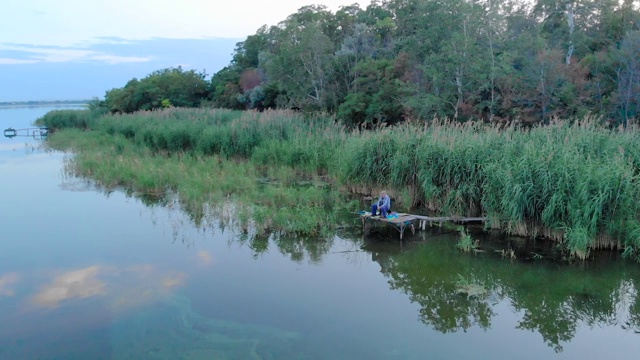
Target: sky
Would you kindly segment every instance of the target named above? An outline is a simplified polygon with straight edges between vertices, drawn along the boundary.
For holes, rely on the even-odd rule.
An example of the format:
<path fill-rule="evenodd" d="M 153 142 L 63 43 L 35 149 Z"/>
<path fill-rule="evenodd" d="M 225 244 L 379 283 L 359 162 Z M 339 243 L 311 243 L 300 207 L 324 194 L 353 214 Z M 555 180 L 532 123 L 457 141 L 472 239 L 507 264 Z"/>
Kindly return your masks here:
<path fill-rule="evenodd" d="M 87 99 L 104 96 L 105 91 L 125 85 L 132 78 L 142 78 L 152 72 L 163 68 L 181 66 L 185 69 L 205 70 L 210 76 L 229 63 L 235 44 L 255 32 L 262 25 L 275 25 L 303 6 L 316 3 L 325 5 L 332 11 L 338 10 L 340 6 L 352 4 L 355 0 L 233 0 L 229 1 L 183 0 L 67 0 L 62 1 L 40 0 L 17 0 L 3 3 L 0 15 L 0 101 L 57 100 Z M 357 1 L 362 7 L 366 7 L 370 1 Z"/>

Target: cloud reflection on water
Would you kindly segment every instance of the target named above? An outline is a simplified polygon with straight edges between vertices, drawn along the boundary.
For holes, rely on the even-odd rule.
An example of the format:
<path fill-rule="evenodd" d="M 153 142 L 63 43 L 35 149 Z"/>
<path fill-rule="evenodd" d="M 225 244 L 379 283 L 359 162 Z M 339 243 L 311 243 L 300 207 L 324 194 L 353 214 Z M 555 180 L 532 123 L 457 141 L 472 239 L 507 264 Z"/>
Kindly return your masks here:
<path fill-rule="evenodd" d="M 185 282 L 186 276 L 183 272 L 178 274 L 164 277 L 162 280 L 162 284 L 165 289 L 170 289 L 179 286 L 183 285 Z"/>
<path fill-rule="evenodd" d="M 17 282 L 19 277 L 17 273 L 8 273 L 0 276 L 0 298 L 5 297 L 10 297 L 15 295 L 15 291 L 9 287 Z"/>
<path fill-rule="evenodd" d="M 182 272 L 160 270 L 151 264 L 141 264 L 122 267 L 96 265 L 80 269 L 65 272 L 55 277 L 51 282 L 40 289 L 32 298 L 32 303 L 38 307 L 53 308 L 59 307 L 64 302 L 73 299 L 86 299 L 101 296 L 105 297 L 107 306 L 113 309 L 121 310 L 138 306 L 152 302 L 167 295 L 173 289 L 186 283 L 187 275 Z M 0 295 L 2 295 L 3 283 L 10 283 L 11 278 L 7 276 L 7 280 L 0 279 Z"/>
<path fill-rule="evenodd" d="M 213 259 L 211 255 L 208 251 L 207 251 L 202 250 L 197 253 L 197 257 L 198 257 L 200 263 L 206 266 L 212 265 L 213 263 Z"/>
<path fill-rule="evenodd" d="M 115 269 L 109 274 L 113 277 L 111 286 L 113 289 L 112 297 L 107 304 L 113 312 L 120 313 L 126 312 L 126 310 L 133 309 L 159 300 L 170 294 L 172 290 L 184 284 L 187 276 L 183 273 L 176 273 L 172 271 L 164 272 L 150 264 L 135 265 L 128 266 L 123 269 Z"/>
<path fill-rule="evenodd" d="M 101 270 L 99 266 L 92 266 L 86 268 L 67 272 L 54 278 L 53 282 L 41 289 L 33 298 L 33 301 L 37 306 L 54 308 L 59 306 L 61 302 L 75 298 L 82 299 L 106 294 L 106 283 L 96 277 Z"/>

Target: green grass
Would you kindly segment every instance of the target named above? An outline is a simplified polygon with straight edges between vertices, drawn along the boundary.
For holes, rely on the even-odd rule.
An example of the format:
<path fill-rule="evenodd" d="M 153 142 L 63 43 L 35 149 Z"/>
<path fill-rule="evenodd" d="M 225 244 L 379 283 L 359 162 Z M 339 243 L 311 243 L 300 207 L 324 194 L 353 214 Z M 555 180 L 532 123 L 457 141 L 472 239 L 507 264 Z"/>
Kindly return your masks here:
<path fill-rule="evenodd" d="M 338 192 L 325 186 L 297 185 L 299 176 L 288 167 L 259 167 L 250 162 L 230 160 L 220 156 L 204 156 L 200 154 L 183 152 L 169 155 L 158 155 L 148 148 L 140 147 L 120 135 L 113 136 L 97 132 L 86 132 L 71 129 L 55 133 L 49 140 L 49 146 L 60 149 L 72 149 L 76 155 L 67 159 L 66 166 L 68 172 L 76 176 L 92 178 L 107 189 L 122 188 L 132 193 L 160 198 L 173 196 L 177 197 L 182 207 L 198 225 L 208 216 L 221 217 L 222 213 L 231 211 L 230 223 L 236 222 L 242 229 L 290 236 L 326 236 L 332 233 L 338 214 L 346 209 L 355 210 L 354 204 L 343 199 Z M 276 180 L 266 184 L 258 181 L 265 178 Z"/>
<path fill-rule="evenodd" d="M 462 251 L 467 253 L 476 251 L 478 248 L 478 241 L 473 239 L 469 233 L 467 232 L 465 228 L 462 227 L 459 229 L 460 237 L 456 246 Z"/>
<path fill-rule="evenodd" d="M 440 215 L 487 216 L 492 220 L 488 225 L 515 235 L 544 237 L 561 243 L 569 253 L 579 258 L 587 257 L 591 249 L 606 248 L 624 250 L 624 254 L 639 260 L 640 238 L 638 169 L 640 165 L 640 134 L 636 128 L 621 130 L 606 130 L 592 118 L 523 130 L 513 126 L 500 129 L 482 124 L 436 122 L 425 125 L 408 124 L 369 132 L 350 131 L 336 124 L 332 118 L 322 115 L 307 117 L 294 112 L 274 111 L 261 113 L 206 109 L 168 109 L 161 111 L 87 118 L 86 125 L 90 132 L 76 134 L 73 140 L 61 140 L 65 131 L 53 136 L 50 143 L 73 143 L 79 151 L 77 168 L 88 176 L 95 176 L 106 184 L 127 185 L 158 193 L 170 188 L 188 201 L 202 196 L 212 189 L 221 189 L 230 194 L 247 191 L 243 178 L 267 177 L 269 171 L 286 171 L 289 178 L 304 177 L 329 178 L 339 187 L 357 186 L 373 193 L 382 188 L 390 189 L 393 199 Z M 295 196 L 309 197 L 309 209 L 319 204 L 315 193 L 301 194 L 286 185 L 283 189 L 265 191 L 254 204 L 255 216 L 261 216 L 260 206 L 273 207 L 279 198 L 287 204 L 281 214 L 303 214 L 295 224 L 275 215 L 262 223 L 269 225 L 273 222 L 283 229 L 313 228 L 312 216 L 296 208 Z M 81 161 L 84 152 L 96 142 L 112 149 Z M 329 224 L 331 216 L 324 212 L 318 223 Z M 228 170 L 221 162 L 232 164 L 240 170 Z M 63 126 L 83 128 L 73 121 Z M 176 162 L 166 171 L 162 163 Z"/>
<path fill-rule="evenodd" d="M 47 113 L 42 117 L 36 120 L 36 124 L 46 126 L 53 130 L 65 128 L 87 128 L 89 123 L 93 117 L 90 110 L 86 109 L 84 110 L 54 110 Z"/>

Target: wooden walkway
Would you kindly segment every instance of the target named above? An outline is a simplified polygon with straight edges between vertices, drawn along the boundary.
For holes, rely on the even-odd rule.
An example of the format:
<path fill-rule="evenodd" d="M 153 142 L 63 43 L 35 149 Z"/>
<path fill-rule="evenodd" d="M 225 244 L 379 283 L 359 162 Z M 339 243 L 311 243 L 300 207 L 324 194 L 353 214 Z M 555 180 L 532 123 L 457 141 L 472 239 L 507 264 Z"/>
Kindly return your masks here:
<path fill-rule="evenodd" d="M 488 218 L 482 217 L 433 217 L 403 213 L 392 214 L 395 216 L 386 218 L 382 218 L 379 216 L 371 216 L 371 213 L 366 212 L 360 215 L 363 225 L 363 230 L 365 235 L 369 234 L 371 230 L 376 222 L 391 224 L 400 234 L 400 239 L 403 238 L 404 232 L 408 227 L 415 235 L 416 225 L 417 224 L 418 229 L 425 230 L 427 225 L 431 226 L 436 222 L 440 227 L 445 222 L 463 223 L 480 222 L 484 222 L 488 220 Z"/>

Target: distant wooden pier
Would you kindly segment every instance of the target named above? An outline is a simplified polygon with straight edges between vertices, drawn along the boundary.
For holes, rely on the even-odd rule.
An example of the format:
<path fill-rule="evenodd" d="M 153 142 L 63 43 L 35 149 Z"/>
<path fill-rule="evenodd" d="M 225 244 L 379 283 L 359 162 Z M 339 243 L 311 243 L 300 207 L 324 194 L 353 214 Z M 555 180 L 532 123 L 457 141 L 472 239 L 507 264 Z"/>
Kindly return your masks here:
<path fill-rule="evenodd" d="M 379 216 L 371 216 L 371 213 L 364 212 L 360 215 L 363 225 L 363 230 L 365 235 L 369 234 L 375 223 L 384 223 L 392 225 L 399 233 L 401 240 L 406 229 L 410 229 L 414 235 L 417 228 L 425 231 L 427 225 L 432 226 L 437 223 L 439 227 L 446 222 L 462 223 L 483 222 L 488 221 L 488 218 L 484 217 L 459 217 L 455 216 L 449 217 L 431 217 L 427 216 L 403 213 L 398 213 L 386 218 L 382 218 Z"/>
<path fill-rule="evenodd" d="M 32 137 L 37 140 L 46 137 L 50 131 L 47 127 L 31 128 L 19 129 L 15 129 L 10 127 L 4 130 L 4 136 L 8 138 L 21 137 Z"/>

